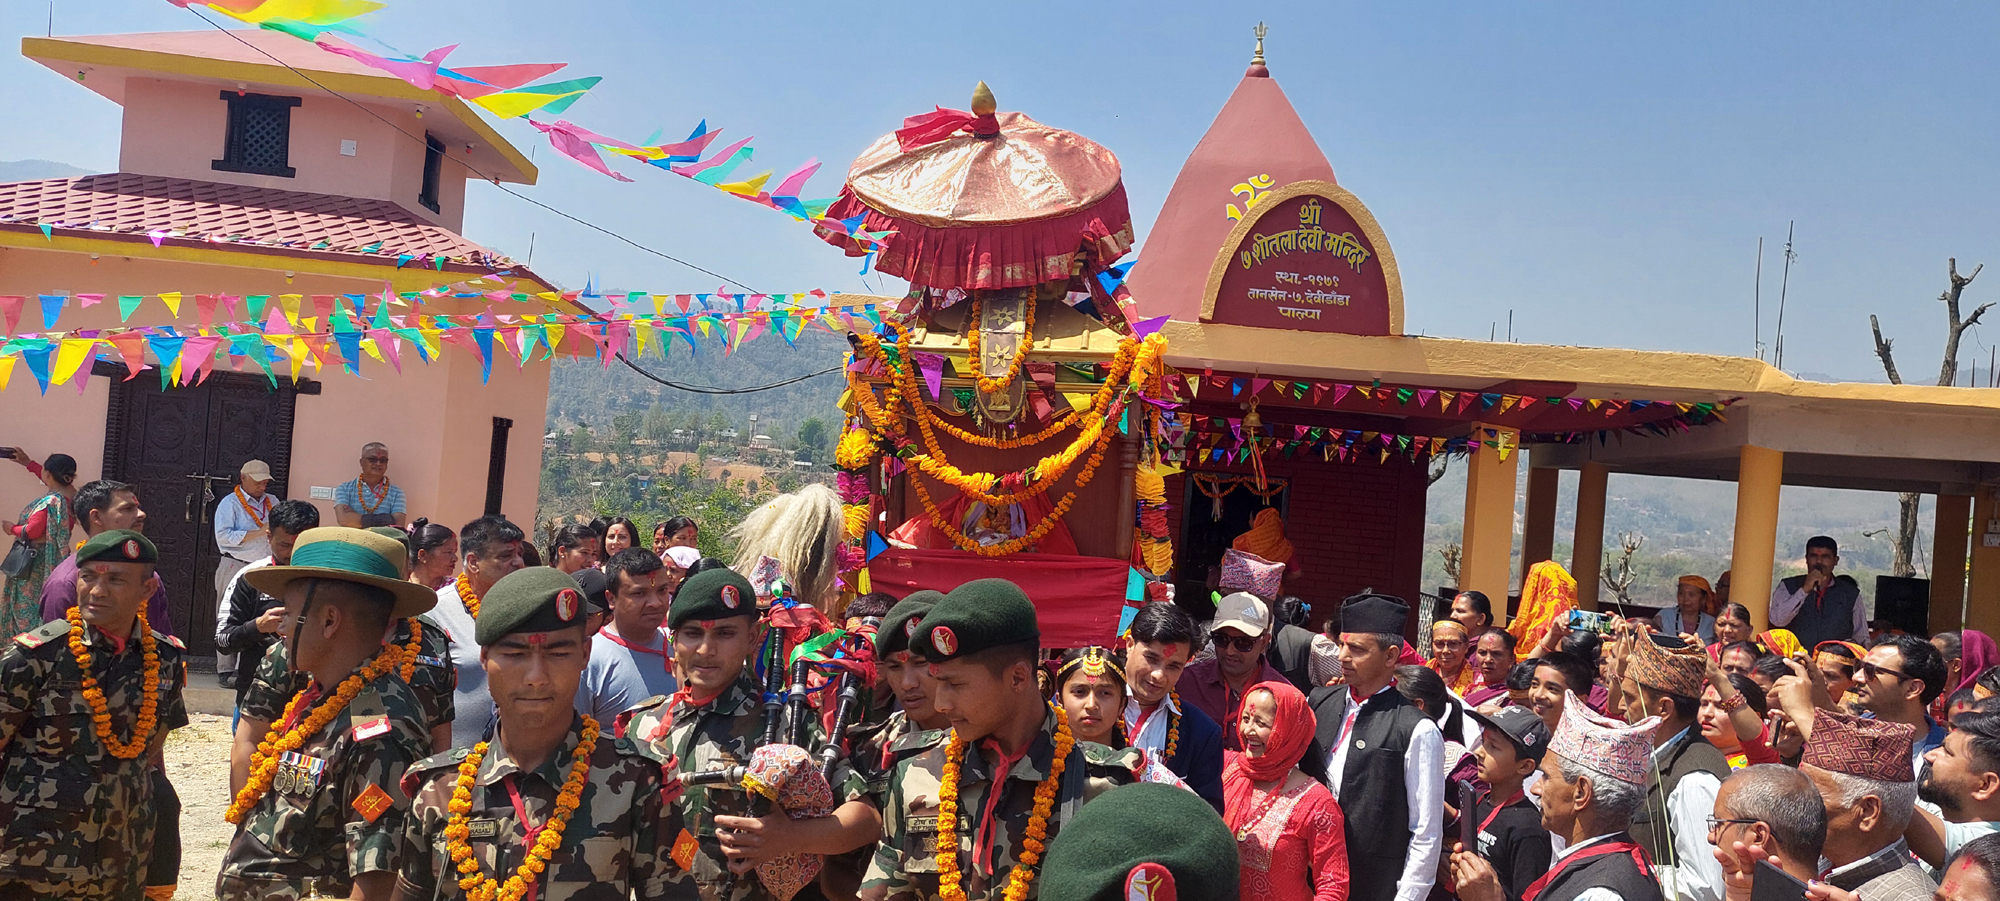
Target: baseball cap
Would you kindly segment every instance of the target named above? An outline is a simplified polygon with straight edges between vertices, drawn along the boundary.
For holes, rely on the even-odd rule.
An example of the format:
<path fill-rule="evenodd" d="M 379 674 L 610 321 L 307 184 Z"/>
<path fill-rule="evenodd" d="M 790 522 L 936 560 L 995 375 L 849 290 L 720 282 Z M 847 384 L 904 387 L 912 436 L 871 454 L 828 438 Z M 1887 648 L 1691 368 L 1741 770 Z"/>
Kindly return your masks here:
<path fill-rule="evenodd" d="M 1270 611 L 1268 606 L 1259 596 L 1246 592 L 1235 592 L 1221 598 L 1217 603 L 1217 613 L 1209 628 L 1211 632 L 1226 628 L 1232 628 L 1251 638 L 1259 637 L 1269 629 Z"/>
<path fill-rule="evenodd" d="M 240 470 L 240 475 L 245 476 L 261 481 L 272 481 L 273 475 L 268 465 L 262 460 L 252 459 L 243 464 Z"/>
<path fill-rule="evenodd" d="M 1485 730 L 1496 730 L 1508 737 L 1520 757 L 1538 761 L 1542 759 L 1550 743 L 1551 733 L 1539 715 L 1529 707 L 1509 705 L 1490 717 L 1473 710 L 1466 710 Z"/>

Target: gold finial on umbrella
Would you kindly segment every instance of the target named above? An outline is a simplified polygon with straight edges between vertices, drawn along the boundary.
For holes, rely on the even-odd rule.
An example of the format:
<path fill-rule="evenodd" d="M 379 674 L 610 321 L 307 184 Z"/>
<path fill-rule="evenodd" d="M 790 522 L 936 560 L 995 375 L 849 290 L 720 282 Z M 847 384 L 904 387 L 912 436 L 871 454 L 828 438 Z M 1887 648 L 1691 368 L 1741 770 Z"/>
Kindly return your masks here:
<path fill-rule="evenodd" d="M 997 109 L 997 103 L 993 94 L 987 84 L 982 80 L 975 87 L 970 104 L 970 111 L 976 115 L 988 115 L 994 113 Z"/>

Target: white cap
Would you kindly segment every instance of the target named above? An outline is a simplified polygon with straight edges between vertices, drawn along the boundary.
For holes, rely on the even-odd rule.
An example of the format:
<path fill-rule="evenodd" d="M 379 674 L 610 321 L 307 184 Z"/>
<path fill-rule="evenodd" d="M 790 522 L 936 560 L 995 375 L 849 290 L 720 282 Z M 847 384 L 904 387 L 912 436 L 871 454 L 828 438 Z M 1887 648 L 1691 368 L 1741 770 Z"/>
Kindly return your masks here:
<path fill-rule="evenodd" d="M 240 475 L 249 477 L 261 481 L 270 481 L 274 477 L 269 467 L 264 461 L 253 459 L 244 463 L 240 470 Z"/>
<path fill-rule="evenodd" d="M 1232 627 L 1248 637 L 1259 637 L 1269 629 L 1270 613 L 1268 605 L 1256 595 L 1246 592 L 1236 592 L 1223 597 L 1218 601 L 1216 615 L 1209 628 L 1213 631 Z"/>

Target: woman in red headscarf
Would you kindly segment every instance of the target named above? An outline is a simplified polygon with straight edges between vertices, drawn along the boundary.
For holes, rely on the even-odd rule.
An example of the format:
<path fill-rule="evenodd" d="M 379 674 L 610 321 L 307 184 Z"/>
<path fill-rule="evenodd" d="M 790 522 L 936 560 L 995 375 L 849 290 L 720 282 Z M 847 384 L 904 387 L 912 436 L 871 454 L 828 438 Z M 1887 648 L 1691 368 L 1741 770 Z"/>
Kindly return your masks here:
<path fill-rule="evenodd" d="M 1342 811 L 1328 789 L 1297 768 L 1313 738 L 1315 721 L 1304 696 L 1286 680 L 1258 682 L 1246 695 L 1237 727 L 1244 751 L 1228 753 L 1224 772 L 1225 818 L 1238 843 L 1242 896 L 1260 901 L 1344 901 L 1348 896 L 1348 868 Z"/>

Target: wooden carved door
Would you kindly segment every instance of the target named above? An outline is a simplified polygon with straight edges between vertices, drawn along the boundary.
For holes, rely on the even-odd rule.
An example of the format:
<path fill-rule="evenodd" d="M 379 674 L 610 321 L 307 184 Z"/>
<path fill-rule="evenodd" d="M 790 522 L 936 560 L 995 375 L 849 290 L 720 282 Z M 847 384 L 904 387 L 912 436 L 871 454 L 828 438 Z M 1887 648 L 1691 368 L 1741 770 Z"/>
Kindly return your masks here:
<path fill-rule="evenodd" d="M 127 382 L 118 366 L 110 404 L 106 434 L 106 477 L 133 484 L 146 514 L 145 533 L 159 547 L 173 630 L 198 660 L 214 653 L 214 625 L 218 600 L 213 580 L 220 553 L 213 536 L 214 510 L 236 485 L 241 466 L 250 459 L 264 459 L 274 474 L 268 490 L 280 499 L 286 497 L 295 399 L 298 393 L 317 393 L 317 383 L 302 383 L 299 389 L 283 382 L 274 390 L 265 378 L 231 373 L 213 374 L 200 385 L 163 390 L 151 371 Z"/>

